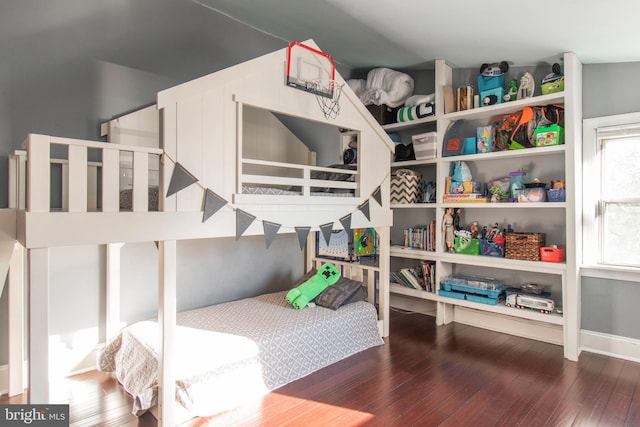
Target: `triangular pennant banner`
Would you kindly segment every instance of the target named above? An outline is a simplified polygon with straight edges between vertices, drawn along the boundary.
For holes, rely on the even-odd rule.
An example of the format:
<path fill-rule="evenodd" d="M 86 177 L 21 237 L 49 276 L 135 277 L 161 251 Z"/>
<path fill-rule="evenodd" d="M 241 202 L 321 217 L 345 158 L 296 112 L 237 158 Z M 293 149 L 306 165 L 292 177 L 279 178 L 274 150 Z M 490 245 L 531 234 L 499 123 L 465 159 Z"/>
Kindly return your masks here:
<path fill-rule="evenodd" d="M 251 224 L 255 219 L 256 217 L 239 209 L 236 209 L 236 239 L 238 239 Z"/>
<path fill-rule="evenodd" d="M 333 227 L 333 221 L 332 223 L 328 223 L 323 225 L 320 225 L 319 227 L 321 231 L 325 242 L 327 246 L 329 245 Z"/>
<path fill-rule="evenodd" d="M 170 181 L 169 186 L 166 197 L 170 196 L 198 181 L 198 179 L 196 178 L 181 165 L 176 162 Z"/>
<path fill-rule="evenodd" d="M 222 198 L 211 190 L 207 188 L 205 192 L 205 199 L 203 215 L 202 222 L 204 222 L 208 219 L 224 206 L 227 204 L 227 201 Z"/>
<path fill-rule="evenodd" d="M 363 213 L 367 220 L 370 221 L 370 217 L 369 200 L 368 200 L 363 203 L 363 204 L 359 206 L 359 210 Z"/>
<path fill-rule="evenodd" d="M 380 206 L 382 206 L 381 193 L 381 189 L 379 185 L 376 190 L 372 193 L 372 196 Z"/>
<path fill-rule="evenodd" d="M 263 221 L 263 227 L 265 238 L 266 248 L 269 248 L 281 225 L 279 224 L 267 221 Z"/>
<path fill-rule="evenodd" d="M 307 239 L 308 235 L 310 231 L 311 227 L 294 227 L 299 240 L 300 248 L 302 251 L 304 249 Z"/>
<path fill-rule="evenodd" d="M 344 228 L 346 233 L 349 235 L 351 231 L 351 219 L 352 215 L 350 214 L 349 214 L 339 219 Z"/>

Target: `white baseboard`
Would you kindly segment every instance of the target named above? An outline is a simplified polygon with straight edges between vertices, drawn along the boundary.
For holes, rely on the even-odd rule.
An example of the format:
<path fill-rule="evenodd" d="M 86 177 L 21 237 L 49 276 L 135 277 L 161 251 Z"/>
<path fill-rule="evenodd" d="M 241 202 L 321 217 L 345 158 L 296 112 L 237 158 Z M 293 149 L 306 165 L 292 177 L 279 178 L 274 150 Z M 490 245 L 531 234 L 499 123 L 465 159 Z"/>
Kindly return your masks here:
<path fill-rule="evenodd" d="M 580 335 L 580 342 L 581 350 L 605 355 L 635 362 L 640 362 L 640 340 L 625 337 L 617 336 L 591 331 L 581 330 Z"/>

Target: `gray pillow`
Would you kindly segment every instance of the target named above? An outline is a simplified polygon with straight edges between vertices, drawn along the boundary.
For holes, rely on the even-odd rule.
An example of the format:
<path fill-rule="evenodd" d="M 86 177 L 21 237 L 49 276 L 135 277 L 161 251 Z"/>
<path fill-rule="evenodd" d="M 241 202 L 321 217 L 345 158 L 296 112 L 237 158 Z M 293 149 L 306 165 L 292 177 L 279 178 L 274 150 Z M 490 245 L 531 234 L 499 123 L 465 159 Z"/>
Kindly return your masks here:
<path fill-rule="evenodd" d="M 334 310 L 335 310 L 344 305 L 358 301 L 363 301 L 367 299 L 367 293 L 363 283 L 359 281 L 353 280 L 343 277 L 342 277 L 333 285 L 328 287 L 313 300 L 317 305 Z"/>

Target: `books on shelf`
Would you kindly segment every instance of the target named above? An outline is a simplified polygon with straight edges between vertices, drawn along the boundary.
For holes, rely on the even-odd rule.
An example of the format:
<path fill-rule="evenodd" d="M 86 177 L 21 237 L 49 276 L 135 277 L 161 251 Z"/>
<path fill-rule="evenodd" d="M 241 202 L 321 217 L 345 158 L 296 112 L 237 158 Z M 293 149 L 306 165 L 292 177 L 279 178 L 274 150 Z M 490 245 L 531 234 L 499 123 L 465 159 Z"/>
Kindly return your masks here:
<path fill-rule="evenodd" d="M 405 229 L 404 232 L 404 246 L 410 248 L 431 251 L 435 251 L 435 231 L 436 225 L 434 219 L 432 222 L 426 225 L 419 225 Z"/>
<path fill-rule="evenodd" d="M 444 203 L 485 203 L 489 202 L 489 198 L 482 194 L 444 194 Z"/>
<path fill-rule="evenodd" d="M 423 260 L 419 266 L 406 267 L 390 273 L 391 282 L 410 288 L 420 290 L 425 290 L 429 292 L 435 292 L 435 262 Z"/>

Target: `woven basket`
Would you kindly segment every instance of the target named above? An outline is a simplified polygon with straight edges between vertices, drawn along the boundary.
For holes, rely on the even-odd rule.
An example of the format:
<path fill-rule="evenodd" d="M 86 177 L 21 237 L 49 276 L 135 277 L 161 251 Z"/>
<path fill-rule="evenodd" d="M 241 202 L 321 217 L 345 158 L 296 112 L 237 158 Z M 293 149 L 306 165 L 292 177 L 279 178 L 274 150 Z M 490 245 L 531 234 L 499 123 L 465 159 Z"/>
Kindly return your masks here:
<path fill-rule="evenodd" d="M 540 248 L 545 246 L 546 234 L 544 233 L 509 233 L 506 235 L 505 254 L 505 258 L 532 261 L 540 261 Z"/>
<path fill-rule="evenodd" d="M 390 182 L 390 203 L 417 203 L 421 201 L 423 185 L 422 180 L 422 175 L 418 172 L 408 169 L 398 169 L 392 174 Z"/>

